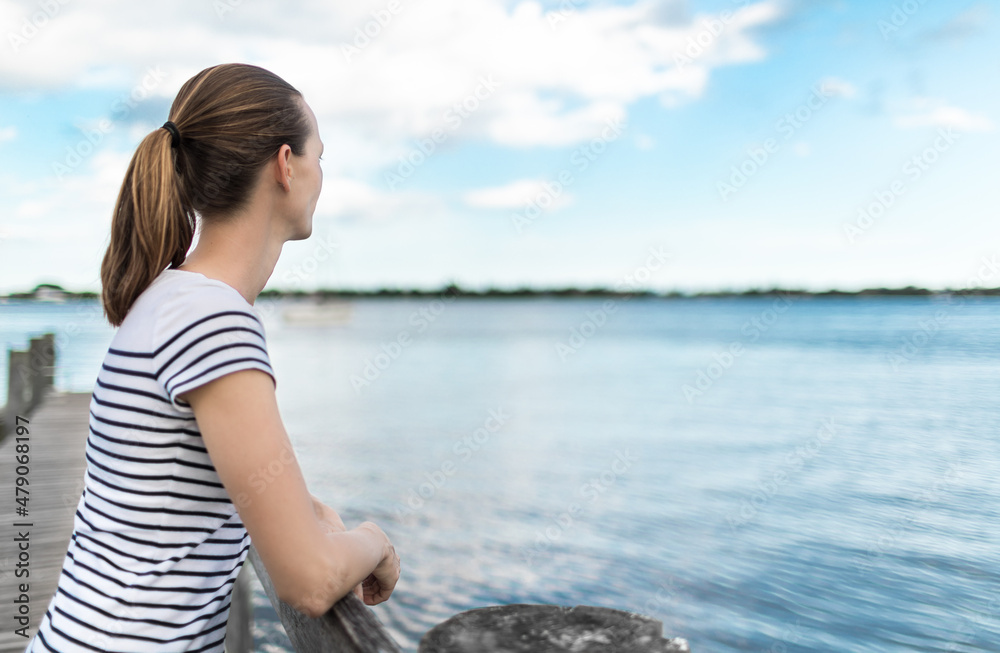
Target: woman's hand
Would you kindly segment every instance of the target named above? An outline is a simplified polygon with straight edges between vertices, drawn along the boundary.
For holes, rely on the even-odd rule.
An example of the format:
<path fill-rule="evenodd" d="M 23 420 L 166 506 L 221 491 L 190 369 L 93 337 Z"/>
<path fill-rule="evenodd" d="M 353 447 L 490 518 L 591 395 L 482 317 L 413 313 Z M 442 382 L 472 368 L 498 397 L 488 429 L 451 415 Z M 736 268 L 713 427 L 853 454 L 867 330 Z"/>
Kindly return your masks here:
<path fill-rule="evenodd" d="M 314 496 L 312 496 L 313 504 L 315 512 L 324 533 L 328 534 L 332 533 L 343 532 L 347 530 L 340 516 L 335 510 L 324 504 Z M 364 601 L 364 596 L 363 585 L 358 585 L 352 591 L 358 598 Z"/>
<path fill-rule="evenodd" d="M 363 601 L 368 605 L 375 605 L 386 601 L 391 594 L 398 580 L 400 573 L 400 561 L 391 542 L 381 529 L 372 522 L 364 522 L 357 528 L 367 528 L 379 534 L 384 541 L 383 557 L 373 572 L 362 582 L 363 592 Z"/>

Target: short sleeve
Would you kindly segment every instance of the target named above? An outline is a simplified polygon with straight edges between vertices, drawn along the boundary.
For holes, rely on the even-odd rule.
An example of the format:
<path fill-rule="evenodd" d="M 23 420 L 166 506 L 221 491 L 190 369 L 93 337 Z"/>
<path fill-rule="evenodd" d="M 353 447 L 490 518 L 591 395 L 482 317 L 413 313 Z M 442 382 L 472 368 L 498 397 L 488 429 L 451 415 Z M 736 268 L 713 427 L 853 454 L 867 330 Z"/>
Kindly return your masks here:
<path fill-rule="evenodd" d="M 218 282 L 181 290 L 165 301 L 158 312 L 153 345 L 156 378 L 173 405 L 186 408 L 189 404 L 178 399 L 179 395 L 231 373 L 248 369 L 257 369 L 265 372 L 275 381 L 267 349 L 263 325 L 251 306 L 235 290 Z"/>

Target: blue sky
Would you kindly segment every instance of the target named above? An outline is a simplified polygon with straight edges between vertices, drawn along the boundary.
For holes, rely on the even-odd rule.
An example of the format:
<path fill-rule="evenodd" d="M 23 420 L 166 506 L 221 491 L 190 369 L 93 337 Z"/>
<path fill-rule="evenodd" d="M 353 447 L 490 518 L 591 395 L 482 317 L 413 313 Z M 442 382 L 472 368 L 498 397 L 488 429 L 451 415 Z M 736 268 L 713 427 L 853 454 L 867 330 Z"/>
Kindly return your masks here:
<path fill-rule="evenodd" d="M 995 153 L 1000 115 L 998 2 L 895 2 L 759 0 L 611 2 L 464 0 L 330 3 L 304 2 L 270 6 L 245 0 L 181 1 L 156 11 L 133 2 L 1 1 L 0 78 L 0 292 L 23 290 L 43 281 L 96 291 L 113 202 L 132 151 L 142 136 L 162 124 L 179 85 L 202 68 L 229 60 L 266 66 L 299 87 L 317 114 L 326 150 L 324 187 L 310 240 L 287 244 L 268 287 L 436 287 L 452 281 L 470 287 L 614 286 L 643 267 L 654 249 L 669 260 L 643 276 L 652 289 L 705 290 L 779 286 L 817 289 L 917 285 L 933 287 L 1000 286 L 1000 272 L 981 273 L 1000 253 Z"/>

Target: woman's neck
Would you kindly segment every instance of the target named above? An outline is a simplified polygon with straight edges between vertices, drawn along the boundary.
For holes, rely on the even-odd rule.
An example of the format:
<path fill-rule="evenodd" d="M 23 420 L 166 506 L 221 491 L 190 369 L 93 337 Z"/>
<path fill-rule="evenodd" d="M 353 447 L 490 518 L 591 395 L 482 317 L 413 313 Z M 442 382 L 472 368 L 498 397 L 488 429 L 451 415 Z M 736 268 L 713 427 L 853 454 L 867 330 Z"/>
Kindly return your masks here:
<path fill-rule="evenodd" d="M 195 248 L 190 252 L 180 269 L 196 272 L 223 282 L 235 289 L 252 305 L 271 275 L 280 254 L 285 239 L 282 234 L 274 234 L 271 223 L 262 213 L 248 212 L 230 219 L 202 221 Z"/>

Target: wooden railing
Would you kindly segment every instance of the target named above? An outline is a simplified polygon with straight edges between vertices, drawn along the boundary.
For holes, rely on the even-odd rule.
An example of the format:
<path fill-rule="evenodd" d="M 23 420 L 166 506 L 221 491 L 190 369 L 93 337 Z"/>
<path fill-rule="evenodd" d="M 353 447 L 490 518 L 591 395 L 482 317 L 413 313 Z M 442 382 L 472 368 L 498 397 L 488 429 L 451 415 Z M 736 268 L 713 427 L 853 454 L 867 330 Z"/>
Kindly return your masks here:
<path fill-rule="evenodd" d="M 310 618 L 279 599 L 269 576 L 255 548 L 251 545 L 248 557 L 272 605 L 275 609 L 296 651 L 359 653 L 401 653 L 401 649 L 386 631 L 373 612 L 351 592 L 340 600 L 322 618 Z"/>
<path fill-rule="evenodd" d="M 0 416 L 0 441 L 8 433 L 14 431 L 16 416 L 27 417 L 41 402 L 48 391 L 53 385 L 55 362 L 54 334 L 47 333 L 30 340 L 29 348 L 23 351 L 8 350 L 8 395 L 6 404 Z"/>
<path fill-rule="evenodd" d="M 686 640 L 662 638 L 662 622 L 650 617 L 629 612 L 589 606 L 565 607 L 549 605 L 507 605 L 482 608 L 460 613 L 430 630 L 420 641 L 418 653 L 468 653 L 594 651 L 605 653 L 687 653 L 689 649 Z M 278 598 L 268 574 L 255 549 L 251 545 L 247 559 L 252 565 L 296 652 L 301 653 L 402 653 L 400 648 L 370 609 L 351 592 L 320 618 L 309 618 Z M 252 649 L 252 610 L 248 609 L 250 591 L 243 570 L 234 589 L 226 647 L 227 653 L 249 653 Z"/>

